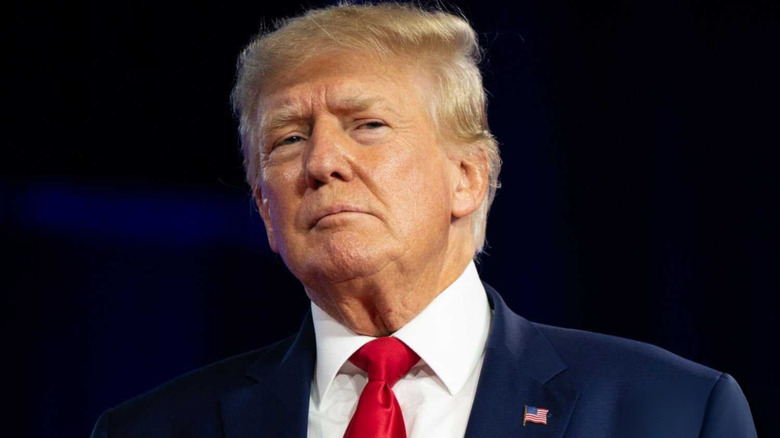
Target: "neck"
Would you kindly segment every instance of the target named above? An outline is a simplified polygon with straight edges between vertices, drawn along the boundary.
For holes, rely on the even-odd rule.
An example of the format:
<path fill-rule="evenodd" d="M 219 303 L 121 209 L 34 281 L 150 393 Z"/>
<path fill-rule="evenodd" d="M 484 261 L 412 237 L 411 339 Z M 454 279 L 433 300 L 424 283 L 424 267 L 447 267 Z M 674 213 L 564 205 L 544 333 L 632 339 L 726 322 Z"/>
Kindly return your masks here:
<path fill-rule="evenodd" d="M 445 289 L 461 275 L 471 260 L 474 248 L 460 248 L 452 253 L 434 261 L 405 269 L 393 264 L 367 278 L 360 278 L 336 284 L 320 285 L 315 290 L 305 286 L 306 293 L 313 302 L 332 317 L 357 334 L 377 337 L 390 335 L 402 327 L 416 316 Z"/>

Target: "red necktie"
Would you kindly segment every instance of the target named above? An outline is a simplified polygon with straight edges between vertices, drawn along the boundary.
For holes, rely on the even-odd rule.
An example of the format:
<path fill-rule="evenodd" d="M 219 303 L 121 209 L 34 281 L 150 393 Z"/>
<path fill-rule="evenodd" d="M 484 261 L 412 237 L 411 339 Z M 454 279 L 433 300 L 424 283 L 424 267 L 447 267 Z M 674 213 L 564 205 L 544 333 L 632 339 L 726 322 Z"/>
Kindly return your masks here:
<path fill-rule="evenodd" d="M 360 396 L 356 410 L 345 433 L 344 438 L 406 438 L 406 432 L 402 412 L 398 402 L 391 388 L 394 384 L 404 376 L 419 359 L 418 355 L 397 338 L 391 337 L 381 337 L 367 343 L 351 356 L 349 360 L 354 364 L 368 373 L 368 381 Z"/>

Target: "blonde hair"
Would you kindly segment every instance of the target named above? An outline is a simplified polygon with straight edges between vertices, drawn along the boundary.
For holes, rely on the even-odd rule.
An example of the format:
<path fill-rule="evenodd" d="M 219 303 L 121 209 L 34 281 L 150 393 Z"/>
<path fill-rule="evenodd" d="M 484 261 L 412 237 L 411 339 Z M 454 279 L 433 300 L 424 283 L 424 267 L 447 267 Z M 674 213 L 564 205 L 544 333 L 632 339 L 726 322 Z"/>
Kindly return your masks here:
<path fill-rule="evenodd" d="M 442 136 L 465 149 L 485 153 L 489 168 L 489 185 L 487 194 L 472 219 L 472 232 L 477 255 L 483 250 L 488 211 L 496 194 L 501 163 L 497 142 L 489 131 L 486 109 L 486 98 L 478 65 L 481 55 L 476 34 L 464 18 L 439 10 L 427 11 L 413 5 L 386 3 L 381 4 L 355 5 L 345 4 L 309 11 L 302 15 L 280 23 L 274 31 L 260 34 L 251 41 L 239 58 L 236 84 L 232 94 L 232 103 L 238 117 L 247 180 L 254 192 L 259 186 L 262 175 L 262 155 L 259 139 L 260 120 L 259 99 L 263 86 L 272 75 L 290 71 L 307 60 L 324 53 L 352 50 L 373 54 L 382 58 L 393 56 L 425 62 L 435 84 L 431 112 L 432 118 Z"/>

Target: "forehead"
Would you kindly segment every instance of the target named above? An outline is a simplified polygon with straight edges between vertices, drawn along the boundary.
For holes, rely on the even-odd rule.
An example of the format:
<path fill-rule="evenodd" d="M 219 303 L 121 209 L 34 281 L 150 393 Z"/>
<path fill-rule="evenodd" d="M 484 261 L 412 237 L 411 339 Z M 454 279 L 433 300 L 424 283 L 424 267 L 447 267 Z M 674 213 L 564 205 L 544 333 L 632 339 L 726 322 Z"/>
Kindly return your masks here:
<path fill-rule="evenodd" d="M 415 66 L 396 58 L 380 59 L 376 56 L 357 54 L 333 54 L 320 56 L 293 67 L 289 71 L 279 72 L 271 76 L 263 86 L 260 95 L 260 112 L 265 119 L 267 115 L 283 113 L 307 114 L 318 109 L 323 108 L 334 111 L 357 111 L 381 107 L 407 112 L 423 106 L 425 89 L 424 81 Z"/>

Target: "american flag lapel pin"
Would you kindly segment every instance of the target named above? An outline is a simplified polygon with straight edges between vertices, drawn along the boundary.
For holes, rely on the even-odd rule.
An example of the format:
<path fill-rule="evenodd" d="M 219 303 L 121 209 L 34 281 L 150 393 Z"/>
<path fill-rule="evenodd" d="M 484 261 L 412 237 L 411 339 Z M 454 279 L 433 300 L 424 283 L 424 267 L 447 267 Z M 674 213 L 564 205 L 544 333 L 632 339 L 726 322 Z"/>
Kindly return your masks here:
<path fill-rule="evenodd" d="M 523 427 L 525 427 L 527 422 L 535 423 L 540 424 L 547 424 L 547 419 L 549 410 L 544 408 L 539 408 L 532 406 L 526 405 L 524 409 Z"/>

